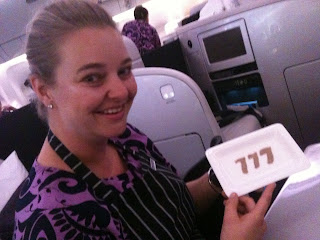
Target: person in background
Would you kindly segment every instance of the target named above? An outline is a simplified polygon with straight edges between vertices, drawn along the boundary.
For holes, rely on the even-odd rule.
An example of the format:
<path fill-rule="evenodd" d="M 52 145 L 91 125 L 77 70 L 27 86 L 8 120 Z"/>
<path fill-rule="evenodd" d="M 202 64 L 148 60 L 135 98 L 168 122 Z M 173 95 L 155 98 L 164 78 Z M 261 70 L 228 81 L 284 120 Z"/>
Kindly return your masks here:
<path fill-rule="evenodd" d="M 186 184 L 177 174 L 175 169 L 162 155 L 151 140 L 139 130 L 127 122 L 127 117 L 137 91 L 137 86 L 131 70 L 132 63 L 122 39 L 112 19 L 100 5 L 85 1 L 72 0 L 62 0 L 54 3 L 44 8 L 34 20 L 28 36 L 26 54 L 31 70 L 30 78 L 32 86 L 38 97 L 38 111 L 41 117 L 46 117 L 49 128 L 49 132 L 22 188 L 16 208 L 14 239 L 157 239 L 168 240 L 203 239 L 197 227 L 196 215 L 206 210 L 220 193 L 221 189 L 210 184 L 208 173 Z M 221 240 L 260 240 L 267 227 L 263 217 L 270 203 L 274 185 L 270 184 L 266 189 L 257 203 L 248 196 L 238 197 L 235 193 L 227 200 L 224 221 L 221 234 Z"/>
<path fill-rule="evenodd" d="M 134 12 L 134 16 L 135 20 L 129 22 L 124 25 L 122 30 L 122 34 L 130 38 L 134 42 L 138 49 L 141 55 L 142 55 L 154 49 L 161 47 L 161 43 L 157 32 L 155 28 L 149 24 L 149 17 L 148 10 L 140 5 L 135 8 Z"/>

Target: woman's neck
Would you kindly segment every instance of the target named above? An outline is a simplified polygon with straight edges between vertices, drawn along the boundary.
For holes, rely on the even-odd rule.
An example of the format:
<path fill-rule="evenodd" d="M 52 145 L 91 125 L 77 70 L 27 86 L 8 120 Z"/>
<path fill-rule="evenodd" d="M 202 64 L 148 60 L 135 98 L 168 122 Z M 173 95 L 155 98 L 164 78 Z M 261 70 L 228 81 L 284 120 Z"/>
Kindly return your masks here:
<path fill-rule="evenodd" d="M 115 146 L 109 143 L 107 138 L 94 139 L 86 138 L 79 136 L 75 136 L 72 134 L 67 134 L 66 130 L 63 133 L 60 131 L 51 129 L 54 134 L 65 146 L 70 152 L 77 156 L 79 160 L 91 170 L 96 175 L 101 178 L 106 178 L 120 174 L 126 171 L 127 167 L 126 164 L 120 156 Z M 68 167 L 51 147 L 49 143 L 46 139 L 42 149 L 39 156 L 38 161 L 41 164 L 48 167 L 55 167 L 64 170 L 72 172 L 72 170 Z"/>

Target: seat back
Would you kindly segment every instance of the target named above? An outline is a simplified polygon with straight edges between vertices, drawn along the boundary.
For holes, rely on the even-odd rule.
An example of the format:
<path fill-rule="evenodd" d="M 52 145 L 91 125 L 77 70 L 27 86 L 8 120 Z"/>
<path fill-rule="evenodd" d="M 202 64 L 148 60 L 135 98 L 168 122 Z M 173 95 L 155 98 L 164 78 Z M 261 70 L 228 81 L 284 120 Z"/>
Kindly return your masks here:
<path fill-rule="evenodd" d="M 138 50 L 138 49 L 133 41 L 129 38 L 125 36 L 122 36 L 123 38 L 124 43 L 129 54 L 132 60 L 132 64 L 133 68 L 140 68 L 144 67 L 144 64 L 141 58 L 141 56 Z"/>
<path fill-rule="evenodd" d="M 216 120 L 202 92 L 196 83 L 188 76 L 176 70 L 165 68 L 150 68 L 139 68 L 133 71 L 138 87 L 138 92 L 128 117 L 128 121 L 138 128 L 154 141 L 156 145 L 166 158 L 175 166 L 182 177 L 193 166 L 205 155 L 205 150 L 210 147 L 210 143 L 213 137 L 219 135 L 224 139 Z"/>
<path fill-rule="evenodd" d="M 24 83 L 28 77 L 30 72 L 28 63 L 24 54 L 0 65 L 0 94 L 1 98 L 4 102 L 4 105 L 10 105 L 16 108 L 19 108 L 29 103 L 31 97 L 32 97 L 33 93 L 32 89 L 24 85 Z"/>
<path fill-rule="evenodd" d="M 294 240 L 299 240 L 303 239 L 314 240 L 319 239 L 320 231 L 319 227 L 320 215 L 319 207 L 320 203 L 320 144 L 318 143 L 309 146 L 304 150 L 305 155 L 311 163 L 311 166 L 307 169 L 289 176 L 287 180 L 266 214 L 265 218 L 268 228 L 264 237 L 263 240 L 285 239 Z"/>

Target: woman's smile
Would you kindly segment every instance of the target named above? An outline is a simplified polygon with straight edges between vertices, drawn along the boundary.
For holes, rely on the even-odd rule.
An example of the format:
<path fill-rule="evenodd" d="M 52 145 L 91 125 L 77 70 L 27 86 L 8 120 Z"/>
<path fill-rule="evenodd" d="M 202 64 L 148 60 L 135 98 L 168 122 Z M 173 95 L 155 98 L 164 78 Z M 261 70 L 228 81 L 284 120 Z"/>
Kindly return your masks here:
<path fill-rule="evenodd" d="M 96 111 L 95 113 L 100 115 L 106 117 L 111 120 L 121 120 L 123 117 L 125 113 L 124 111 L 125 109 L 125 105 L 121 105 L 121 106 L 109 108 L 102 110 Z"/>

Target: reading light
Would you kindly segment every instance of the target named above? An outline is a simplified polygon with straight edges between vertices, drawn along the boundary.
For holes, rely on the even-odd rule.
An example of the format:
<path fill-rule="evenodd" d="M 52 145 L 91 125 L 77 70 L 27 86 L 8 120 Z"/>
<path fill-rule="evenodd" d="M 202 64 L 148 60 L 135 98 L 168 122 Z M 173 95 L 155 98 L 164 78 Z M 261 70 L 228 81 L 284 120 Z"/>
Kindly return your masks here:
<path fill-rule="evenodd" d="M 171 84 L 167 84 L 167 85 L 162 86 L 160 89 L 161 94 L 163 99 L 167 100 L 173 98 L 175 94 L 174 95 L 174 91 L 173 88 Z"/>

